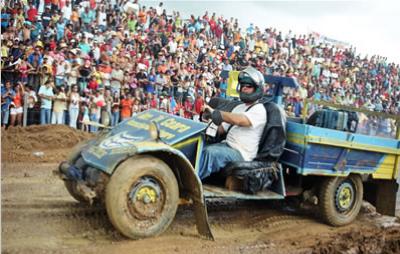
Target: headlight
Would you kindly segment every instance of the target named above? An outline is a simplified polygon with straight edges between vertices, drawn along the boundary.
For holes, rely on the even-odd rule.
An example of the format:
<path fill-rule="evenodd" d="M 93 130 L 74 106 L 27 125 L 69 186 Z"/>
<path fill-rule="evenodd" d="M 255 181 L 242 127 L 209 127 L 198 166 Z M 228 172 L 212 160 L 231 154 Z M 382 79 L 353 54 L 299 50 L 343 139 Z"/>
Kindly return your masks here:
<path fill-rule="evenodd" d="M 160 137 L 160 131 L 159 127 L 157 123 L 153 121 L 149 125 L 149 130 L 150 138 L 154 140 L 158 140 Z"/>

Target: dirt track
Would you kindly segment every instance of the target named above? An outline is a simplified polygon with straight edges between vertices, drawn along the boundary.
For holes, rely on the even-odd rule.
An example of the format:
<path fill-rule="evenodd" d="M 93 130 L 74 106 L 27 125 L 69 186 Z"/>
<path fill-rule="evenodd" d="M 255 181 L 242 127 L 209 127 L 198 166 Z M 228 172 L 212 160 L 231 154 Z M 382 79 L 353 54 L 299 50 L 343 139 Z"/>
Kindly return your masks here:
<path fill-rule="evenodd" d="M 3 136 L 2 153 L 2 253 L 9 253 L 363 253 L 400 253 L 400 227 L 398 218 L 381 216 L 375 213 L 370 206 L 365 205 L 357 221 L 351 225 L 340 228 L 334 228 L 319 222 L 313 214 L 305 211 L 293 210 L 281 203 L 267 202 L 229 202 L 217 201 L 209 202 L 208 207 L 211 226 L 216 239 L 214 242 L 200 239 L 197 234 L 191 210 L 186 207 L 180 207 L 173 223 L 165 233 L 155 238 L 132 241 L 123 237 L 112 227 L 103 208 L 83 205 L 73 200 L 66 191 L 61 180 L 51 173 L 57 167 L 56 160 L 70 148 L 66 147 L 58 150 L 47 149 L 36 164 L 31 162 L 37 157 L 30 152 L 4 143 L 7 134 Z M 54 130 L 50 131 L 43 129 L 47 134 L 41 137 L 52 144 L 52 135 L 59 132 Z M 13 153 L 16 149 L 26 156 L 24 160 L 8 155 Z M 72 132 L 67 138 L 86 134 Z M 48 145 L 42 148 L 52 147 Z"/>

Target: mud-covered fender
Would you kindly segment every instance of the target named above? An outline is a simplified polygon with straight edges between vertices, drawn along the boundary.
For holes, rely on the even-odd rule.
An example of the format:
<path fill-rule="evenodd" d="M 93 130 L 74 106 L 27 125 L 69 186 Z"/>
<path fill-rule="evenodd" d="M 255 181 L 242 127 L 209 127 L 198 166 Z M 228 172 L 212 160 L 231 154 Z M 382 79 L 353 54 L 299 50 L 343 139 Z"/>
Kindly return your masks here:
<path fill-rule="evenodd" d="M 181 197 L 189 198 L 193 201 L 193 205 L 195 216 L 197 229 L 200 235 L 208 239 L 212 240 L 214 239 L 209 224 L 205 200 L 201 181 L 190 162 L 181 151 L 175 149 L 168 145 L 161 142 L 144 141 L 136 144 L 136 151 L 135 155 L 144 154 L 151 155 L 164 161 L 173 171 L 178 181 Z"/>
<path fill-rule="evenodd" d="M 391 216 L 395 216 L 396 214 L 397 194 L 399 189 L 399 185 L 395 179 L 388 180 L 378 179 L 374 179 L 368 181 L 364 183 L 364 199 L 366 200 L 376 207 L 377 212 L 382 214 Z"/>

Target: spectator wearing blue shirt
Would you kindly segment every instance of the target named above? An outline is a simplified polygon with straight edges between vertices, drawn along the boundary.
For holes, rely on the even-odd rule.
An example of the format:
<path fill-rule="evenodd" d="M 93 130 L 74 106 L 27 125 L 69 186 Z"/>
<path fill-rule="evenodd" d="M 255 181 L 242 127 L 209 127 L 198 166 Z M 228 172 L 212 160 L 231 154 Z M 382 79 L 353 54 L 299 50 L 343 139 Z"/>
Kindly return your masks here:
<path fill-rule="evenodd" d="M 28 75 L 28 84 L 33 87 L 35 91 L 39 91 L 38 90 L 40 83 L 40 76 L 39 72 L 38 72 L 41 66 L 43 61 L 43 57 L 40 51 L 41 49 L 40 47 L 36 47 L 34 52 L 28 56 L 28 59 L 27 59 L 29 63 L 33 68 L 32 72 Z"/>
<path fill-rule="evenodd" d="M 254 34 L 255 30 L 253 23 L 250 23 L 250 25 L 246 30 L 247 34 L 252 35 Z"/>
<path fill-rule="evenodd" d="M 59 41 L 64 38 L 65 25 L 64 20 L 60 18 L 56 24 L 56 37 L 57 41 Z"/>
<path fill-rule="evenodd" d="M 319 90 L 315 92 L 313 96 L 313 99 L 317 101 L 321 100 L 322 96 L 320 91 Z"/>
<path fill-rule="evenodd" d="M 155 69 L 153 68 L 150 73 L 149 77 L 148 78 L 149 82 L 146 84 L 145 85 L 145 91 L 146 95 L 148 93 L 154 93 L 155 90 L 154 87 L 156 80 L 156 76 Z"/>
<path fill-rule="evenodd" d="M 227 80 L 225 79 L 223 79 L 220 84 L 220 92 L 219 97 L 224 98 L 226 98 L 226 91 L 228 86 L 227 84 Z"/>
<path fill-rule="evenodd" d="M 37 40 L 39 36 L 42 32 L 43 30 L 43 26 L 41 21 L 37 20 L 33 25 L 33 29 L 31 31 L 31 41 L 33 42 L 37 41 Z"/>
<path fill-rule="evenodd" d="M 10 21 L 11 16 L 10 14 L 6 12 L 2 12 L 1 15 L 1 26 L 2 30 L 4 30 L 8 28 Z"/>
<path fill-rule="evenodd" d="M 85 9 L 83 13 L 81 14 L 82 26 L 83 30 L 87 32 L 90 32 L 91 23 L 94 21 L 95 17 L 92 11 L 87 7 L 85 7 Z"/>

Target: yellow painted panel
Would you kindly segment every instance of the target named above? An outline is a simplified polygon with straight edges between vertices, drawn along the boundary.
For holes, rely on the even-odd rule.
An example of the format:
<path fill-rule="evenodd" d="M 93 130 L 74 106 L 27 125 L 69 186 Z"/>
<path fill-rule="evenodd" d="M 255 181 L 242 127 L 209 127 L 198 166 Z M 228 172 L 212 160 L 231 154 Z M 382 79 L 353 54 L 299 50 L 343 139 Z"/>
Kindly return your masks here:
<path fill-rule="evenodd" d="M 304 135 L 292 134 L 288 134 L 287 136 L 287 140 L 290 142 L 301 145 L 304 145 L 305 142 Z"/>
<path fill-rule="evenodd" d="M 395 175 L 395 160 L 396 156 L 394 155 L 387 155 L 375 173 L 373 173 L 373 178 L 376 179 L 391 179 L 395 178 L 394 173 Z"/>
<path fill-rule="evenodd" d="M 227 95 L 231 97 L 239 97 L 239 95 L 237 91 L 238 79 L 239 71 L 230 71 L 229 73 L 228 84 L 227 91 Z"/>
<path fill-rule="evenodd" d="M 176 144 L 174 145 L 172 146 L 177 149 L 188 145 L 196 142 L 200 142 L 200 137 L 194 137 L 196 138 L 192 138 Z"/>

